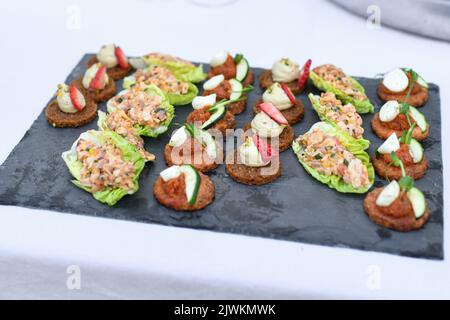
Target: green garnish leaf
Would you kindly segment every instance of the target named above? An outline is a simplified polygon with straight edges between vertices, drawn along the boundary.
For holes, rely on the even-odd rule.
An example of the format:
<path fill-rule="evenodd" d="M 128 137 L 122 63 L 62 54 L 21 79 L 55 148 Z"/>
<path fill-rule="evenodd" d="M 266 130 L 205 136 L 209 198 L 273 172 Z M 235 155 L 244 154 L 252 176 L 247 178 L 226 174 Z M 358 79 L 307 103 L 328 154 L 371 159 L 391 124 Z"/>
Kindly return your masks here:
<path fill-rule="evenodd" d="M 401 114 L 407 115 L 409 112 L 411 105 L 407 104 L 409 103 L 402 102 L 401 104 L 400 102 L 400 110 L 399 110 Z"/>
<path fill-rule="evenodd" d="M 192 124 L 186 123 L 185 126 L 185 128 L 189 135 L 193 138 L 195 138 L 195 126 Z"/>
<path fill-rule="evenodd" d="M 414 186 L 414 180 L 412 177 L 408 176 L 404 176 L 399 180 L 399 184 L 401 188 L 407 192 L 413 188 Z"/>
<path fill-rule="evenodd" d="M 244 57 L 244 55 L 242 54 L 236 54 L 234 58 L 234 62 L 237 64 L 239 64 L 242 60 Z"/>
<path fill-rule="evenodd" d="M 400 140 L 400 142 L 408 145 L 410 144 L 413 136 L 414 127 L 415 128 L 417 124 L 415 123 L 413 123 L 410 127 L 408 131 L 403 131 L 402 136 Z"/>
<path fill-rule="evenodd" d="M 395 152 L 392 152 L 390 155 L 392 160 L 392 164 L 396 167 L 400 167 L 402 172 L 402 176 L 404 176 L 406 175 L 403 163 L 399 158 Z"/>
<path fill-rule="evenodd" d="M 392 152 L 391 154 L 392 164 L 393 162 L 394 166 L 399 167 L 401 162 L 401 160 L 400 160 L 395 152 Z"/>

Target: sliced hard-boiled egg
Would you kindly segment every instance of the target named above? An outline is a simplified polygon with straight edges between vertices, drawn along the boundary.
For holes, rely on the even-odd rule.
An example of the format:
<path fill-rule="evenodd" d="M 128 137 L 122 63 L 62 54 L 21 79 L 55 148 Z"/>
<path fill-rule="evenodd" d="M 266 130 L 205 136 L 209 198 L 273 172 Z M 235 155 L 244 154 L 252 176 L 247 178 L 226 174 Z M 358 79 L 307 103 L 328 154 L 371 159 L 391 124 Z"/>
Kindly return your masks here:
<path fill-rule="evenodd" d="M 195 97 L 192 103 L 193 108 L 197 110 L 197 109 L 201 109 L 207 106 L 213 106 L 216 102 L 217 95 L 215 94 L 210 94 L 212 95 L 204 96 L 199 96 Z"/>
<path fill-rule="evenodd" d="M 395 152 L 400 149 L 400 143 L 396 133 L 392 133 L 378 149 L 377 151 L 382 154 L 389 154 L 393 152 Z"/>
<path fill-rule="evenodd" d="M 172 179 L 174 179 L 180 176 L 181 172 L 180 167 L 175 165 L 163 170 L 160 174 L 161 178 L 166 182 Z"/>
<path fill-rule="evenodd" d="M 169 145 L 173 147 L 178 147 L 182 145 L 189 137 L 184 126 L 174 132 L 169 142 Z"/>
<path fill-rule="evenodd" d="M 400 106 L 398 102 L 394 100 L 392 100 L 385 103 L 380 110 L 379 115 L 380 120 L 383 122 L 388 122 L 392 121 L 399 115 L 400 111 Z"/>
<path fill-rule="evenodd" d="M 389 206 L 399 197 L 400 193 L 400 187 L 397 181 L 393 180 L 390 184 L 385 187 L 376 200 L 376 205 L 380 207 L 387 207 Z"/>
<path fill-rule="evenodd" d="M 214 89 L 222 83 L 225 79 L 223 74 L 220 74 L 209 79 L 209 80 L 205 82 L 203 86 L 204 90 L 212 90 Z"/>
<path fill-rule="evenodd" d="M 210 64 L 212 67 L 216 67 L 221 65 L 225 63 L 228 57 L 228 52 L 226 51 L 220 51 L 213 56 L 210 62 Z"/>
<path fill-rule="evenodd" d="M 392 92 L 401 92 L 405 90 L 408 86 L 409 84 L 409 79 L 405 72 L 402 69 L 398 68 L 389 72 L 385 75 L 383 80 L 383 84 L 386 88 Z"/>

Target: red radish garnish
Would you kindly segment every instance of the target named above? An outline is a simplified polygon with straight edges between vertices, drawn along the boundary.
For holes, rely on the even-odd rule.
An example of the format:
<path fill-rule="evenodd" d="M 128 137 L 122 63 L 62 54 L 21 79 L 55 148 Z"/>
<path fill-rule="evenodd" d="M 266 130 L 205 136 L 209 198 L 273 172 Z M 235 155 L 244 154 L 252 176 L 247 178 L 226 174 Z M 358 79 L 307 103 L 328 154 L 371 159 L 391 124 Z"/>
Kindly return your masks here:
<path fill-rule="evenodd" d="M 270 103 L 264 103 L 260 104 L 260 109 L 276 122 L 281 125 L 288 125 L 288 122 L 281 112 L 272 104 Z"/>
<path fill-rule="evenodd" d="M 69 89 L 69 93 L 71 101 L 74 107 L 77 111 L 81 111 L 85 108 L 86 104 L 86 101 L 83 95 L 82 94 L 74 84 L 71 84 Z"/>
<path fill-rule="evenodd" d="M 307 81 L 309 77 L 311 64 L 312 64 L 312 60 L 310 58 L 305 64 L 301 70 L 299 75 L 298 82 L 298 88 L 302 90 L 305 88 Z"/>
<path fill-rule="evenodd" d="M 106 73 L 107 69 L 105 65 L 104 67 L 103 64 L 98 70 L 95 76 L 90 85 L 90 88 L 99 90 L 104 88 L 106 80 Z"/>
<path fill-rule="evenodd" d="M 119 67 L 122 69 L 127 69 L 129 66 L 127 58 L 124 53 L 122 49 L 120 47 L 116 47 L 115 50 L 115 55 L 118 61 Z"/>
<path fill-rule="evenodd" d="M 277 152 L 268 144 L 267 140 L 262 138 L 255 134 L 252 137 L 253 142 L 256 146 L 259 152 L 264 163 L 270 162 L 273 158 L 277 156 Z"/>
<path fill-rule="evenodd" d="M 292 92 L 291 91 L 288 87 L 288 86 L 283 83 L 280 83 L 281 87 L 285 93 L 288 97 L 291 102 L 291 103 L 295 105 L 296 103 L 296 99 Z"/>

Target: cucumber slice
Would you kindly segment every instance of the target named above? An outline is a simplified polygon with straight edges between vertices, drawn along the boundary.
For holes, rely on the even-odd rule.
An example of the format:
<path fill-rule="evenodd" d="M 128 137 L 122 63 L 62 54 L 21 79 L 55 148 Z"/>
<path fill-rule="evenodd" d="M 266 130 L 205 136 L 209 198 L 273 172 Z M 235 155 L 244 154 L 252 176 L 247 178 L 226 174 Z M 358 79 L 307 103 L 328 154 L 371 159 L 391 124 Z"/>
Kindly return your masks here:
<path fill-rule="evenodd" d="M 414 187 L 410 189 L 410 190 L 407 194 L 408 199 L 411 201 L 416 218 L 417 219 L 421 218 L 425 212 L 426 210 L 426 200 L 424 194 L 418 189 Z"/>
<path fill-rule="evenodd" d="M 186 185 L 185 189 L 186 195 L 188 202 L 190 205 L 194 205 L 196 202 L 200 186 L 201 180 L 201 178 L 198 172 L 190 165 L 183 165 L 181 166 L 180 167 L 180 171 L 185 174 L 185 185 Z"/>
<path fill-rule="evenodd" d="M 423 87 L 428 89 L 429 87 L 428 83 L 420 76 L 419 76 L 417 80 L 417 83 Z"/>
<path fill-rule="evenodd" d="M 428 89 L 429 87 L 428 83 L 426 82 L 422 76 L 418 75 L 417 83 L 423 87 Z M 413 69 L 409 68 L 404 68 L 402 69 L 406 72 L 409 72 Z"/>
<path fill-rule="evenodd" d="M 411 139 L 411 141 L 409 145 L 409 150 L 412 157 L 414 163 L 418 163 L 422 161 L 424 154 L 424 150 L 422 146 L 417 140 L 413 139 Z"/>
<path fill-rule="evenodd" d="M 201 130 L 201 143 L 203 143 L 206 147 L 205 146 L 207 155 L 213 159 L 216 159 L 217 157 L 217 145 L 215 140 L 209 132 Z"/>
<path fill-rule="evenodd" d="M 235 79 L 230 79 L 229 82 L 231 86 L 232 90 L 232 92 L 230 96 L 230 100 L 233 101 L 240 99 L 242 95 L 243 87 L 242 83 L 239 81 Z"/>
<path fill-rule="evenodd" d="M 225 116 L 226 111 L 226 107 L 225 104 L 221 103 L 217 105 L 210 109 L 210 112 L 212 112 L 211 117 L 202 125 L 202 129 L 206 130 L 212 127 Z"/>
<path fill-rule="evenodd" d="M 428 124 L 424 115 L 420 112 L 414 107 L 411 106 L 409 111 L 411 116 L 415 121 L 422 132 L 425 132 L 427 130 Z"/>
<path fill-rule="evenodd" d="M 245 80 L 249 71 L 249 65 L 247 60 L 243 57 L 236 67 L 236 79 L 241 82 Z"/>

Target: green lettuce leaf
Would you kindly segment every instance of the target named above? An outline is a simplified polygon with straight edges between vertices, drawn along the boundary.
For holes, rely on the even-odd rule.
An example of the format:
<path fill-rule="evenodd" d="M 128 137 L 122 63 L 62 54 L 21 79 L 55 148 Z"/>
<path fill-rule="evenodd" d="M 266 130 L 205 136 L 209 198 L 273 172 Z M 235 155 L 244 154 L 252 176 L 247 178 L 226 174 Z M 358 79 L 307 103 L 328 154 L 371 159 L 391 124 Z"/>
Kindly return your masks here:
<path fill-rule="evenodd" d="M 176 106 L 186 105 L 192 102 L 194 98 L 198 95 L 198 89 L 193 83 L 189 83 L 188 93 L 184 94 L 172 94 L 168 93 L 167 95 L 169 99 L 170 103 Z"/>
<path fill-rule="evenodd" d="M 316 179 L 341 193 L 366 193 L 374 183 L 375 175 L 374 169 L 371 163 L 369 155 L 364 151 L 360 145 L 349 139 L 344 135 L 342 134 L 342 130 L 337 130 L 330 124 L 323 122 L 319 122 L 313 126 L 319 125 L 322 130 L 328 134 L 337 137 L 344 147 L 363 163 L 367 167 L 370 184 L 363 188 L 355 188 L 351 185 L 344 183 L 340 176 L 332 175 L 325 175 L 320 173 L 313 168 L 309 166 L 303 157 L 303 147 L 295 140 L 292 146 L 294 152 L 297 156 L 299 161 L 308 173 Z"/>
<path fill-rule="evenodd" d="M 369 99 L 363 100 L 357 100 L 346 94 L 341 90 L 336 88 L 327 82 L 313 71 L 310 71 L 310 78 L 315 86 L 322 91 L 326 91 L 334 93 L 338 99 L 345 103 L 351 103 L 356 107 L 357 112 L 362 113 L 371 113 L 374 111 L 374 107 Z M 365 93 L 365 90 L 363 86 L 353 78 L 349 77 L 355 87 L 361 92 Z"/>
<path fill-rule="evenodd" d="M 162 99 L 161 105 L 160 107 L 166 110 L 168 116 L 166 120 L 160 124 L 160 126 L 156 128 L 152 128 L 148 126 L 139 125 L 139 124 L 133 125 L 137 129 L 138 135 L 143 136 L 152 137 L 156 137 L 163 133 L 167 131 L 175 115 L 175 111 L 174 106 L 170 104 L 168 96 L 161 90 L 156 86 L 152 84 L 143 89 L 148 95 L 159 95 Z M 106 117 L 101 116 L 100 111 L 99 114 L 98 127 L 104 131 L 107 127 L 104 121 Z M 108 112 L 112 112 L 117 109 L 108 103 L 107 106 Z"/>
<path fill-rule="evenodd" d="M 79 181 L 80 179 L 82 164 L 77 158 L 76 149 L 77 144 L 80 139 L 88 140 L 98 145 L 102 145 L 107 143 L 111 143 L 118 147 L 122 151 L 124 160 L 133 163 L 135 167 L 134 186 L 132 190 L 130 191 L 119 188 L 108 188 L 100 192 L 93 193 L 94 198 L 100 202 L 111 206 L 115 205 L 118 201 L 126 195 L 133 194 L 139 189 L 138 179 L 145 165 L 145 160 L 140 155 L 137 149 L 124 138 L 112 131 L 101 131 L 89 130 L 81 135 L 79 139 L 76 140 L 71 149 L 63 153 L 62 157 L 74 178 L 75 178 L 72 183 L 86 192 L 92 193 L 91 188 L 88 186 L 84 185 Z"/>
<path fill-rule="evenodd" d="M 357 139 L 353 137 L 346 131 L 342 129 L 332 120 L 325 115 L 325 111 L 323 107 L 321 106 L 320 101 L 314 94 L 310 93 L 308 96 L 314 109 L 318 115 L 321 120 L 328 123 L 333 126 L 336 130 L 338 130 L 342 131 L 342 135 L 343 135 L 348 139 L 346 140 L 352 141 L 355 143 L 359 144 L 363 150 L 364 150 L 368 149 L 370 145 L 370 141 L 365 139 Z"/>
<path fill-rule="evenodd" d="M 176 74 L 174 74 L 177 79 L 181 81 L 186 82 L 189 84 L 188 91 L 186 94 L 177 94 L 165 93 L 167 96 L 169 100 L 170 104 L 177 106 L 184 105 L 191 103 L 193 99 L 197 96 L 198 92 L 198 88 L 191 82 L 184 81 L 179 78 Z M 132 76 L 125 77 L 123 83 L 123 88 L 125 89 L 129 89 L 133 86 L 136 85 L 136 81 L 134 75 L 130 75 Z"/>
<path fill-rule="evenodd" d="M 206 79 L 207 75 L 203 70 L 203 65 L 196 66 L 179 61 L 161 61 L 160 59 L 152 58 L 145 56 L 143 58 L 148 65 L 152 67 L 152 65 L 165 67 L 169 70 L 179 79 L 186 82 L 198 83 Z"/>

